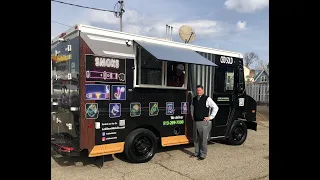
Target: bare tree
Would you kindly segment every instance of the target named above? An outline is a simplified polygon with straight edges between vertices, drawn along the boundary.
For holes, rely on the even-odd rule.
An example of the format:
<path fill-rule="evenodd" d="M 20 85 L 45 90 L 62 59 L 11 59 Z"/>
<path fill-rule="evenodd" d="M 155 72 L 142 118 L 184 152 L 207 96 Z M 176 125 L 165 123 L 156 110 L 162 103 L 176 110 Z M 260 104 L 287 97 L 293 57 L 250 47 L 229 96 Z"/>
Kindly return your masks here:
<path fill-rule="evenodd" d="M 265 69 L 265 65 L 263 60 L 259 59 L 260 60 L 257 60 L 256 64 L 257 62 L 256 67 L 256 69 L 262 69 L 260 70 Z"/>
<path fill-rule="evenodd" d="M 259 59 L 260 60 L 256 60 L 254 64 L 251 65 L 251 68 L 259 70 L 261 70 L 265 69 L 266 71 L 267 67 L 267 62 L 266 64 L 263 60 Z"/>
<path fill-rule="evenodd" d="M 244 65 L 249 68 L 250 68 L 250 67 L 255 61 L 259 60 L 259 57 L 256 53 L 252 52 L 248 52 L 244 54 Z"/>

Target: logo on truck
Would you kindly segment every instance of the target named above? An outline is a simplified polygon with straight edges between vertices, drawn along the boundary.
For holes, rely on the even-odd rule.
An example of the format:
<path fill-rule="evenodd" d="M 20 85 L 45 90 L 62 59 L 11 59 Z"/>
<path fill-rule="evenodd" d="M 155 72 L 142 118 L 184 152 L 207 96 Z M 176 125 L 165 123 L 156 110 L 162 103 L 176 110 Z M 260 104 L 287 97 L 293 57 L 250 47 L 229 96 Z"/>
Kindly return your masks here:
<path fill-rule="evenodd" d="M 86 55 L 86 81 L 88 82 L 92 82 L 113 83 L 125 83 L 126 76 L 125 75 L 125 70 L 126 72 L 125 65 L 126 61 L 125 59 L 115 58 L 104 57 L 93 55 Z"/>
<path fill-rule="evenodd" d="M 120 65 L 119 59 L 107 58 L 99 57 L 95 57 L 95 66 L 98 67 L 103 67 L 114 68 L 119 69 Z"/>
<path fill-rule="evenodd" d="M 233 64 L 233 59 L 234 58 L 230 57 L 221 56 L 220 59 L 220 63 L 225 64 Z"/>

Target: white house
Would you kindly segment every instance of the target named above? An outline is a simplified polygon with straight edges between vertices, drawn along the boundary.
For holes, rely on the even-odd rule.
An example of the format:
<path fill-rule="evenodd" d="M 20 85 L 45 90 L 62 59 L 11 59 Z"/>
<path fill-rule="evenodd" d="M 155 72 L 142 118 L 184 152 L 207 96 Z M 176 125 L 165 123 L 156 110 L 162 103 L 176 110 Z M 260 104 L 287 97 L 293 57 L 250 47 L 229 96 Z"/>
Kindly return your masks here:
<path fill-rule="evenodd" d="M 250 74 L 250 69 L 248 67 L 244 66 L 244 76 L 246 84 L 247 83 L 255 81 L 254 80 L 254 79 Z"/>

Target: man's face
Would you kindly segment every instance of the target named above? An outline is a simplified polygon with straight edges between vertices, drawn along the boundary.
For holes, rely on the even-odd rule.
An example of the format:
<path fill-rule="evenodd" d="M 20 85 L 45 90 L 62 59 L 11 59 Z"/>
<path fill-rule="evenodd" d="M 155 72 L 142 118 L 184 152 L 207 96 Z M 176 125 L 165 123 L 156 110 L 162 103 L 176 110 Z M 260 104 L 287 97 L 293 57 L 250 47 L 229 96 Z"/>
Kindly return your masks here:
<path fill-rule="evenodd" d="M 198 96 L 202 96 L 204 94 L 204 90 L 202 88 L 198 88 L 196 89 L 197 95 Z"/>
<path fill-rule="evenodd" d="M 176 75 L 180 76 L 182 73 L 183 72 L 179 69 L 176 69 Z"/>

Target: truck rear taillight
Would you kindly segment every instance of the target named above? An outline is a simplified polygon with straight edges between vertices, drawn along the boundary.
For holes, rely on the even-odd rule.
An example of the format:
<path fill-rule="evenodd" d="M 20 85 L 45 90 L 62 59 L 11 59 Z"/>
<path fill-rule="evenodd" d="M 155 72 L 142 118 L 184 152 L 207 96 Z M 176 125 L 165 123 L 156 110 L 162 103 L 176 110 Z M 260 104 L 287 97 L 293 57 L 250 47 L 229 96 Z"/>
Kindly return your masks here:
<path fill-rule="evenodd" d="M 60 147 L 59 151 L 64 152 L 69 152 L 74 150 L 74 148 L 70 147 L 66 147 L 60 146 Z"/>

